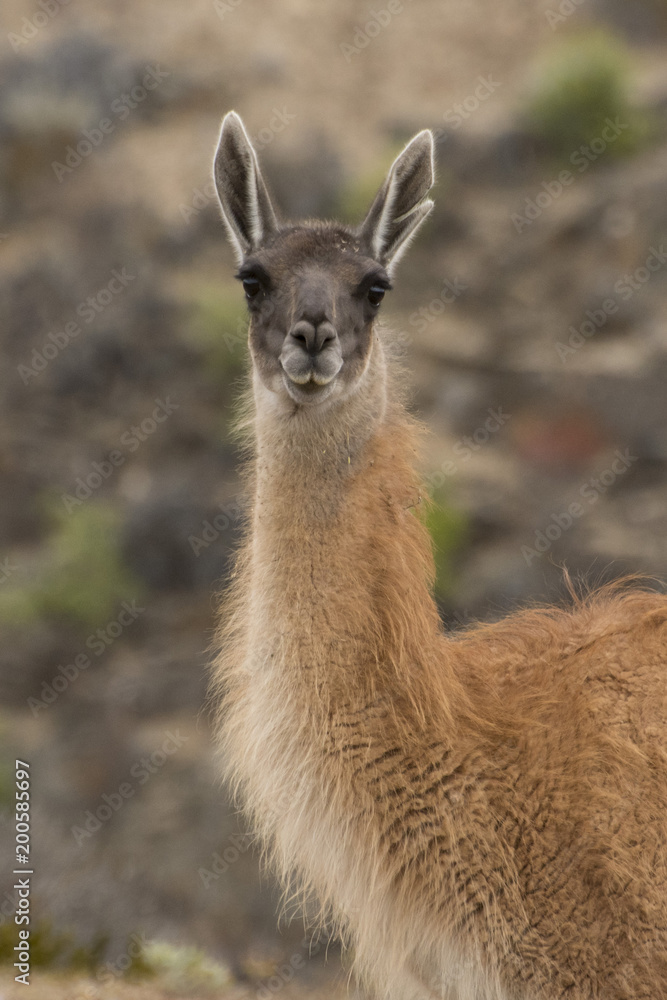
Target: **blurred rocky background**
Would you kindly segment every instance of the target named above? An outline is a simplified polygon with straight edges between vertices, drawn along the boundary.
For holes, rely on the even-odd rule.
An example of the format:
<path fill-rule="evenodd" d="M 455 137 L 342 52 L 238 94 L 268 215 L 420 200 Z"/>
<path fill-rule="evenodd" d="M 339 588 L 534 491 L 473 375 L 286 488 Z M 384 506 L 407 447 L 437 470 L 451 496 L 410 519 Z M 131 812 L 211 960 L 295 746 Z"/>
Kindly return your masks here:
<path fill-rule="evenodd" d="M 14 759 L 31 763 L 33 997 L 91 1000 L 115 997 L 327 995 L 345 991 L 345 960 L 295 923 L 277 922 L 279 896 L 216 777 L 206 702 L 206 669 L 216 598 L 227 574 L 246 504 L 231 425 L 246 369 L 244 308 L 209 177 L 221 114 L 235 107 L 253 136 L 276 201 L 287 218 L 319 214 L 359 222 L 394 155 L 414 132 L 428 125 L 437 134 L 436 210 L 400 268 L 382 316 L 430 435 L 423 473 L 437 502 L 430 519 L 438 560 L 438 597 L 447 627 L 496 618 L 521 603 L 562 598 L 562 566 L 595 584 L 633 570 L 667 578 L 667 3 L 663 0 L 408 0 L 317 4 L 303 0 L 135 0 L 4 0 L 0 28 L 0 629 L 0 910 L 1 998 L 23 995 L 13 981 Z"/>

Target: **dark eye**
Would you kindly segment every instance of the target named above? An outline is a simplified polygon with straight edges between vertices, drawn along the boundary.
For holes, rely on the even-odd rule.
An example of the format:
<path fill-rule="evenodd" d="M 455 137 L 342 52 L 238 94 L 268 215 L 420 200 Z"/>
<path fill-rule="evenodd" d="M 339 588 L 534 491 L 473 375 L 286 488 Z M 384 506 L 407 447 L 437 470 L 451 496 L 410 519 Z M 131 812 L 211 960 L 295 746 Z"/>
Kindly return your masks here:
<path fill-rule="evenodd" d="M 368 300 L 372 306 L 378 306 L 384 297 L 386 289 L 380 285 L 372 285 L 367 294 Z"/>
<path fill-rule="evenodd" d="M 250 301 L 257 297 L 261 290 L 261 283 L 255 278 L 247 277 L 242 279 L 242 283 L 246 298 Z"/>

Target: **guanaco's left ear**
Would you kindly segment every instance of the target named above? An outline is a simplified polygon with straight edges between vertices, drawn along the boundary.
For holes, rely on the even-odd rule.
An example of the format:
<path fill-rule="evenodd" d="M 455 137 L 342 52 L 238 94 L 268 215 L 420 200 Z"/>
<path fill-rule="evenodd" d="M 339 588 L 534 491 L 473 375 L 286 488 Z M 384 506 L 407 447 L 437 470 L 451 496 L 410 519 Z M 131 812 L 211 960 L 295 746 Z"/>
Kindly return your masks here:
<path fill-rule="evenodd" d="M 395 160 L 363 223 L 358 231 L 358 235 L 370 254 L 389 270 L 409 244 L 418 227 L 433 208 L 433 201 L 424 198 L 434 183 L 434 146 L 432 133 L 428 130 L 423 130 L 415 136 Z"/>
<path fill-rule="evenodd" d="M 256 154 L 240 117 L 233 111 L 227 114 L 223 120 L 217 149 L 214 160 L 214 177 L 217 191 L 229 237 L 240 264 L 251 250 L 255 249 L 277 230 L 277 224 L 275 214 L 260 170 Z"/>

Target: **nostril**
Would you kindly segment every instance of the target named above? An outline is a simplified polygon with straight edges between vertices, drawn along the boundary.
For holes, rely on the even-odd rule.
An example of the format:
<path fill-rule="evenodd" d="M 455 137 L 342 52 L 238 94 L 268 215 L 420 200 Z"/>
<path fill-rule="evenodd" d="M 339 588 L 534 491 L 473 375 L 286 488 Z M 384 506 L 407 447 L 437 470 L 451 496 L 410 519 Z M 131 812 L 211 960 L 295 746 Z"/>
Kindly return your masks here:
<path fill-rule="evenodd" d="M 289 342 L 312 356 L 319 354 L 324 348 L 332 344 L 337 338 L 336 330 L 330 322 L 325 321 L 316 325 L 306 320 L 301 320 L 292 327 L 289 333 Z"/>
<path fill-rule="evenodd" d="M 328 346 L 334 343 L 337 338 L 337 334 L 336 330 L 330 322 L 326 321 L 318 326 L 316 338 L 318 351 L 322 351 Z"/>
<path fill-rule="evenodd" d="M 308 353 L 313 349 L 315 338 L 315 329 L 309 322 L 301 320 L 294 325 L 290 331 L 289 336 L 290 341 L 294 344 L 298 344 L 299 348 Z"/>

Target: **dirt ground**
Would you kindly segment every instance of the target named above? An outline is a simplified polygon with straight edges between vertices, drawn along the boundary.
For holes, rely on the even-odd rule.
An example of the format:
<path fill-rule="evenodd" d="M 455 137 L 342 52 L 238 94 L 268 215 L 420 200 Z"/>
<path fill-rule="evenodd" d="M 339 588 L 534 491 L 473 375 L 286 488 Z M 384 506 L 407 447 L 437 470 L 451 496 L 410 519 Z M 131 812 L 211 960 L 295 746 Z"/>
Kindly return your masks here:
<path fill-rule="evenodd" d="M 165 989 L 157 982 L 134 983 L 118 981 L 108 985 L 100 985 L 94 978 L 58 975 L 33 975 L 27 993 L 23 986 L 15 983 L 6 973 L 0 973 L 0 1000 L 20 1000 L 27 995 L 30 1000 L 194 1000 L 214 996 L 214 1000 L 257 1000 L 258 992 L 256 988 L 236 986 L 224 991 L 216 991 L 214 995 L 202 993 L 190 993 L 184 994 Z M 310 985 L 286 984 L 280 991 L 281 1000 L 354 1000 L 359 995 L 344 982 L 337 985 L 315 986 Z"/>

